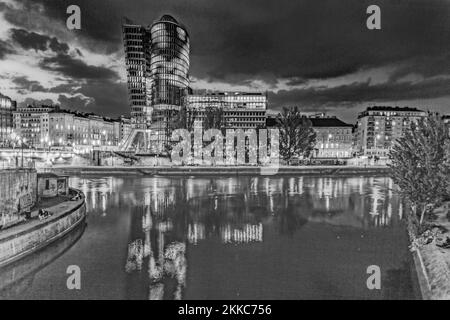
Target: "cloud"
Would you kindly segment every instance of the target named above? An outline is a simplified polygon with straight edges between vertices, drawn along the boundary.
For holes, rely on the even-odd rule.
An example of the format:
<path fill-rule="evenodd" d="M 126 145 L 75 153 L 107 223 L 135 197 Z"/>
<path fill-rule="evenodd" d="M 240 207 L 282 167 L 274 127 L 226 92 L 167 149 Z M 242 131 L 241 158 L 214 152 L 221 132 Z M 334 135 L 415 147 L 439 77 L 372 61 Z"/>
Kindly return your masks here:
<path fill-rule="evenodd" d="M 406 82 L 387 82 L 373 85 L 368 81 L 360 83 L 352 83 L 329 88 L 310 88 L 287 90 L 281 90 L 277 93 L 273 92 L 269 92 L 269 97 L 273 109 L 278 109 L 284 106 L 297 105 L 320 111 L 345 107 L 352 107 L 356 104 L 371 101 L 401 101 L 419 99 L 433 99 L 443 97 L 450 97 L 450 79 L 434 79 L 414 83 Z"/>
<path fill-rule="evenodd" d="M 90 97 L 87 97 L 81 94 L 79 94 L 72 96 L 71 97 L 63 94 L 60 94 L 58 98 L 58 102 L 62 108 L 67 109 L 73 109 L 77 110 L 86 111 L 86 107 L 94 102 L 94 99 Z"/>
<path fill-rule="evenodd" d="M 42 59 L 39 65 L 42 69 L 58 73 L 65 77 L 76 80 L 83 79 L 94 79 L 113 80 L 119 78 L 118 74 L 114 71 L 112 69 L 100 66 L 95 66 L 86 64 L 83 60 L 73 57 L 67 54 L 61 53 L 53 57 L 47 57 Z"/>
<path fill-rule="evenodd" d="M 24 94 L 28 92 L 44 92 L 48 90 L 42 86 L 38 81 L 30 81 L 27 77 L 23 76 L 13 78 L 13 83 L 17 85 L 16 89 Z"/>
<path fill-rule="evenodd" d="M 43 105 L 48 106 L 55 105 L 54 101 L 51 99 L 40 99 L 26 98 L 26 99 L 18 103 L 18 106 L 21 107 L 26 107 L 30 105 L 41 106 Z"/>
<path fill-rule="evenodd" d="M 125 15 L 147 26 L 164 13 L 172 14 L 187 27 L 191 40 L 191 77 L 196 80 L 194 87 L 211 89 L 270 90 L 269 101 L 274 108 L 295 104 L 313 109 L 348 110 L 353 106 L 371 101 L 405 101 L 442 98 L 441 105 L 450 101 L 449 95 L 450 29 L 450 2 L 438 0 L 410 0 L 406 3 L 387 0 L 376 1 L 382 10 L 382 30 L 370 31 L 366 28 L 366 7 L 373 3 L 367 0 L 321 1 L 262 0 L 257 2 L 233 0 L 223 2 L 164 0 L 134 0 L 132 4 L 123 0 L 77 0 L 82 16 L 82 31 L 70 31 L 65 27 L 66 9 L 74 1 L 11 0 L 15 5 L 0 5 L 5 21 L 12 26 L 9 39 L 0 36 L 0 59 L 6 59 L 13 54 L 31 57 L 30 62 L 22 60 L 23 68 L 17 68 L 17 80 L 11 82 L 18 94 L 46 92 L 59 101 L 103 114 L 117 114 L 129 112 L 126 89 L 123 77 L 125 68 L 121 29 L 121 17 Z M 372 75 L 371 70 L 377 70 L 377 78 Z M 29 71 L 34 66 L 37 72 Z M 41 73 L 48 75 L 44 80 Z"/>
<path fill-rule="evenodd" d="M 11 45 L 5 41 L 1 40 L 0 41 L 0 60 L 4 59 L 6 56 L 6 55 L 15 53 L 15 51 Z"/>
<path fill-rule="evenodd" d="M 33 49 L 36 51 L 44 51 L 51 50 L 56 53 L 67 54 L 69 50 L 68 44 L 59 42 L 56 37 L 51 37 L 39 34 L 35 32 L 29 32 L 23 29 L 18 29 L 14 28 L 10 30 L 12 40 L 14 41 L 26 50 Z"/>

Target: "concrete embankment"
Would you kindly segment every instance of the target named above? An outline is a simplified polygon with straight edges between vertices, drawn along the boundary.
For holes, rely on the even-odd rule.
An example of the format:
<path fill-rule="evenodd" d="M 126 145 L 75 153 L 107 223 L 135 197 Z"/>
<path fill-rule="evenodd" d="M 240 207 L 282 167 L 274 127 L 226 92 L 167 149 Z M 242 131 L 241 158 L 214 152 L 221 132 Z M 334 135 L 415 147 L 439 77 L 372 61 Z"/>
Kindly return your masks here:
<path fill-rule="evenodd" d="M 286 176 L 290 175 L 329 176 L 353 176 L 357 175 L 376 176 L 387 176 L 391 170 L 387 167 L 377 166 L 362 167 L 350 166 L 283 166 L 276 169 L 272 168 L 266 168 L 245 166 L 227 167 L 182 166 L 178 166 L 169 167 L 165 166 L 155 167 L 128 166 L 114 167 L 61 167 L 50 168 L 46 170 L 59 174 L 74 175 L 131 175 L 180 176 L 231 176 L 278 175 L 282 175 Z"/>
<path fill-rule="evenodd" d="M 81 200 L 73 201 L 67 201 L 46 209 L 46 210 L 54 214 L 45 220 L 35 219 L 2 231 L 0 233 L 0 267 L 13 262 L 46 246 L 56 240 L 62 237 L 85 221 L 86 213 L 86 206 L 84 196 Z"/>

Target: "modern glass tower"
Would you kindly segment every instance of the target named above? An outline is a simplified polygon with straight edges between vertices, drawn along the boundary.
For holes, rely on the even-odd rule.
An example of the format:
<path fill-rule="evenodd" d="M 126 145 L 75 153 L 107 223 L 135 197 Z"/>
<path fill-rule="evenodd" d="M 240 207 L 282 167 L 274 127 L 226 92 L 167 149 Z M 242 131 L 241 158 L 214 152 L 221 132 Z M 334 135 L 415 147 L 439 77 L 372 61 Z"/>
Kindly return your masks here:
<path fill-rule="evenodd" d="M 141 150 L 160 149 L 170 134 L 169 130 L 170 120 L 180 109 L 186 101 L 189 85 L 189 59 L 190 49 L 189 36 L 186 28 L 169 15 L 164 15 L 150 26 L 146 27 L 125 19 L 123 25 L 123 32 L 125 51 L 129 99 L 131 110 L 132 124 L 135 129 L 140 130 L 138 136 L 144 135 L 145 139 L 138 139 L 137 148 Z M 130 145 L 136 141 L 129 141 Z M 137 136 L 135 131 L 133 136 Z"/>

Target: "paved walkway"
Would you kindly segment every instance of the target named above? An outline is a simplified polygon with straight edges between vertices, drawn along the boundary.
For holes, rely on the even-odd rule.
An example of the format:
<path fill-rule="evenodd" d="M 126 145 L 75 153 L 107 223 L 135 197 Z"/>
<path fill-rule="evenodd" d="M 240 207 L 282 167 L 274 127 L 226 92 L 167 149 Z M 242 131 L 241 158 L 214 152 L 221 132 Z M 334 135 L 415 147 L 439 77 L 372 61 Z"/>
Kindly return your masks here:
<path fill-rule="evenodd" d="M 0 231 L 0 241 L 1 241 L 9 237 L 20 233 L 50 221 L 56 220 L 62 215 L 68 211 L 74 208 L 83 202 L 83 200 L 79 200 L 75 201 L 67 201 L 50 206 L 45 206 L 41 207 L 54 214 L 48 218 L 40 221 L 37 217 L 22 223 L 6 229 Z M 36 216 L 40 207 L 39 206 L 32 211 L 32 216 Z"/>

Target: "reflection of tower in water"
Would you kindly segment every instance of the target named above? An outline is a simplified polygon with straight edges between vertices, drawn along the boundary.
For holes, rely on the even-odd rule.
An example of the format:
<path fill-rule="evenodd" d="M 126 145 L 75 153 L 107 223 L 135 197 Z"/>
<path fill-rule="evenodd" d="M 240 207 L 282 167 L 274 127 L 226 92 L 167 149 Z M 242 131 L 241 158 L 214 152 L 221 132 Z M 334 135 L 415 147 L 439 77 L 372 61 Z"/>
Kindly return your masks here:
<path fill-rule="evenodd" d="M 135 240 L 131 241 L 128 247 L 128 254 L 125 269 L 127 273 L 140 272 L 147 272 L 149 281 L 148 294 L 149 299 L 153 300 L 166 299 L 181 299 L 185 285 L 186 261 L 185 255 L 186 247 L 185 243 L 181 240 L 173 236 L 173 220 L 165 213 L 173 205 L 174 189 L 170 189 L 164 188 L 160 190 L 155 183 L 153 190 L 146 190 L 144 194 L 144 205 L 140 207 L 141 214 L 142 219 L 140 225 L 142 228 L 141 236 Z M 146 271 L 145 269 L 145 263 L 149 263 Z"/>

